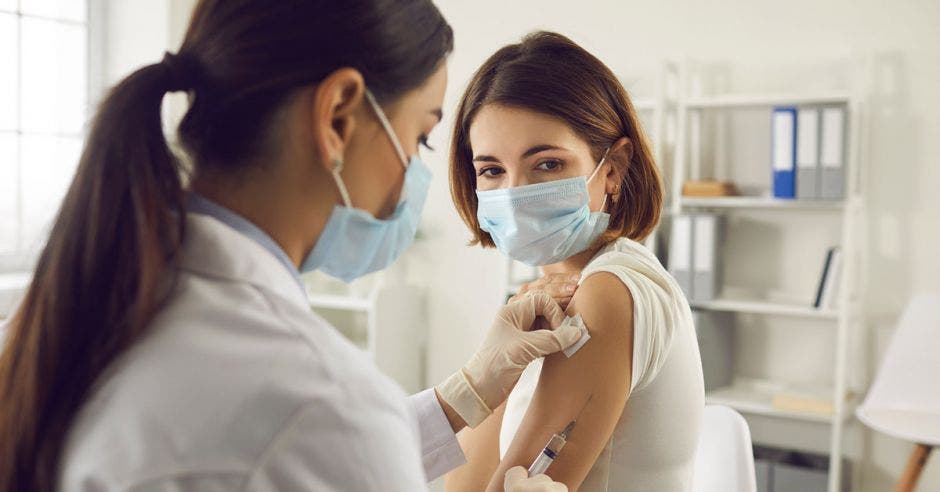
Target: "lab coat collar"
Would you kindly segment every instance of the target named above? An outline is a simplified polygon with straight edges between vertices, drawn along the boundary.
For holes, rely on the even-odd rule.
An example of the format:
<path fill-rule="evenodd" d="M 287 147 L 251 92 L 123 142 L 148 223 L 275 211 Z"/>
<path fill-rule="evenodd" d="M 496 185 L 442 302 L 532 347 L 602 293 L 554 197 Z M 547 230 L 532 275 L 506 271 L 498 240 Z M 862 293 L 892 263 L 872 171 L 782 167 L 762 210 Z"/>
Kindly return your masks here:
<path fill-rule="evenodd" d="M 299 272 L 286 253 L 268 234 L 249 220 L 221 205 L 195 192 L 190 192 L 187 197 L 187 211 L 211 216 L 257 243 L 275 256 L 294 278 L 299 288 L 304 292 L 304 285 Z"/>
<path fill-rule="evenodd" d="M 263 290 L 273 292 L 305 309 L 310 307 L 304 290 L 298 284 L 296 279 L 277 257 L 258 243 L 215 217 L 198 213 L 186 213 L 187 226 L 182 248 L 181 269 L 201 275 L 251 284 Z"/>

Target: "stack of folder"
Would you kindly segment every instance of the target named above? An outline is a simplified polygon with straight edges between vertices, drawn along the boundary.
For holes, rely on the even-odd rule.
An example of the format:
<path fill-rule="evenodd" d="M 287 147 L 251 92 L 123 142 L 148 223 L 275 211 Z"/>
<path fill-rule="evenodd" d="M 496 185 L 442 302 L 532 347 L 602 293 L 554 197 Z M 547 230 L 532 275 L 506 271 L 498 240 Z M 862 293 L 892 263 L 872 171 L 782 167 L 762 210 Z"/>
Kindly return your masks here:
<path fill-rule="evenodd" d="M 718 248 L 721 241 L 722 217 L 716 214 L 706 213 L 680 214 L 672 217 L 671 238 L 669 244 L 669 270 L 690 301 L 702 302 L 715 299 L 720 289 L 720 269 L 718 263 Z"/>
<path fill-rule="evenodd" d="M 845 180 L 845 161 L 846 107 L 842 105 L 832 106 L 783 107 L 774 108 L 772 118 L 772 148 L 773 194 L 775 198 L 815 200 L 841 200 L 844 194 Z"/>

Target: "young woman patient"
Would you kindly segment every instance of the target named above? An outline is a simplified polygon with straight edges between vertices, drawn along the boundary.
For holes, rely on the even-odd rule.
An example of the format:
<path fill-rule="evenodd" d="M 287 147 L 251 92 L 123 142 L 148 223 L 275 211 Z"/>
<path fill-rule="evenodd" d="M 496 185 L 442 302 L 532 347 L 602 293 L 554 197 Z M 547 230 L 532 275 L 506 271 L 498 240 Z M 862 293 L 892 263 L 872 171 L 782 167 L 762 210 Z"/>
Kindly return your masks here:
<path fill-rule="evenodd" d="M 546 474 L 576 491 L 684 491 L 690 488 L 703 404 L 703 384 L 699 352 L 688 305 L 681 291 L 653 254 L 638 242 L 649 235 L 659 220 L 663 192 L 661 180 L 630 100 L 614 74 L 602 62 L 560 34 L 538 32 L 498 51 L 476 72 L 459 106 L 452 145 L 451 184 L 455 204 L 479 245 L 496 248 L 513 259 L 540 267 L 544 275 L 580 275 L 580 285 L 567 308 L 567 315 L 580 314 L 592 338 L 570 359 L 559 353 L 529 365 L 507 402 L 482 424 L 459 436 L 469 462 L 447 476 L 447 491 L 502 490 L 505 471 L 515 465 L 529 466 L 553 435 L 561 432 L 572 419 L 578 421 L 564 448 Z"/>

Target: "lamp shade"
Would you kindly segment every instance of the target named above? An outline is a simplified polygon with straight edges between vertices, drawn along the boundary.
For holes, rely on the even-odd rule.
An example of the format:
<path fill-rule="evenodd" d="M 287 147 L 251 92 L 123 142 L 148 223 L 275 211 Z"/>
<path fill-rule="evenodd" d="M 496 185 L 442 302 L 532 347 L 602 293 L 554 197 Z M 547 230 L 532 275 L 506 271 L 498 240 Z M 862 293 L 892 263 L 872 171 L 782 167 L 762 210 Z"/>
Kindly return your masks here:
<path fill-rule="evenodd" d="M 940 445 L 940 294 L 922 294 L 913 298 L 906 308 L 895 331 L 880 368 L 866 398 L 856 412 L 859 419 L 870 428 L 903 440 L 934 446 Z"/>

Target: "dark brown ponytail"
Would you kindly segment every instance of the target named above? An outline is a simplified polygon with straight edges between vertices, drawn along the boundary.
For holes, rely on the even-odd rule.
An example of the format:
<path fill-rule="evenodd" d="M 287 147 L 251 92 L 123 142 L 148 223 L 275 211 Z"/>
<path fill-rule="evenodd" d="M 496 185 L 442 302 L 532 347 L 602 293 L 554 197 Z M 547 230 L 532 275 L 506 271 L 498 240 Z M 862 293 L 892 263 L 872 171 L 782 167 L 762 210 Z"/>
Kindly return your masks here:
<path fill-rule="evenodd" d="M 35 270 L 35 276 L 23 302 L 11 322 L 0 361 L 0 388 L 2 392 L 0 473 L 6 490 L 50 490 L 54 487 L 56 455 L 71 419 L 95 378 L 114 357 L 139 337 L 160 299 L 160 287 L 180 242 L 182 191 L 177 164 L 167 146 L 161 126 L 161 102 L 171 83 L 170 69 L 160 63 L 140 69 L 114 88 L 101 106 L 89 136 L 75 176 Z"/>
<path fill-rule="evenodd" d="M 197 166 L 210 164 L 233 171 L 261 151 L 274 112 L 294 91 L 313 84 L 342 66 L 359 69 L 378 98 L 386 102 L 421 84 L 439 65 L 452 47 L 452 31 L 429 0 L 319 0 L 272 2 L 264 0 L 201 0 L 197 6 L 179 55 L 140 69 L 113 88 L 100 107 L 92 125 L 76 173 L 37 264 L 32 284 L 6 330 L 0 366 L 0 491 L 50 491 L 55 489 L 62 445 L 76 413 L 107 366 L 145 333 L 150 320 L 172 290 L 174 265 L 185 231 L 180 165 L 170 152 L 162 129 L 160 104 L 167 91 L 189 90 L 192 104 L 180 129 L 180 137 Z"/>

